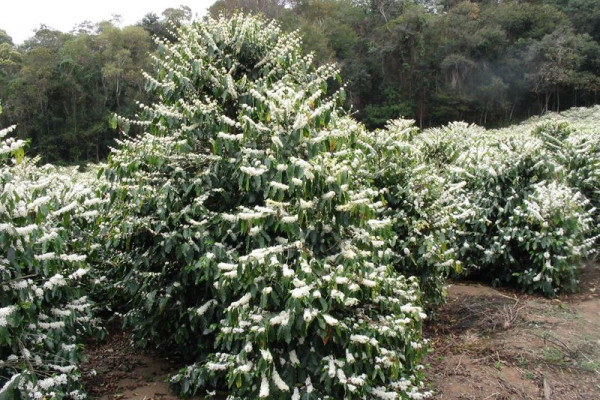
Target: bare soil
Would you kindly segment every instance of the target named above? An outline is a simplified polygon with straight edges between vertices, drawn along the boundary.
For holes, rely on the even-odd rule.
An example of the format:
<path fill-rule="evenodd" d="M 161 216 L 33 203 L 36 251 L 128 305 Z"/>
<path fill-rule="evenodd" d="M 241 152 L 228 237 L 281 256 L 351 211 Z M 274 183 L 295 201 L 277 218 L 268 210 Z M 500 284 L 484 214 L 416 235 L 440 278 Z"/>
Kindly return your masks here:
<path fill-rule="evenodd" d="M 87 361 L 82 365 L 83 381 L 90 396 L 95 399 L 110 400 L 138 399 L 143 400 L 170 400 L 179 399 L 171 391 L 167 381 L 169 375 L 178 371 L 182 363 L 178 360 L 169 358 L 156 352 L 141 351 L 135 348 L 124 332 L 114 326 L 104 342 L 92 343 L 88 346 Z"/>
<path fill-rule="evenodd" d="M 434 399 L 506 400 L 510 399 L 581 400 L 600 399 L 600 265 L 591 263 L 582 271 L 580 293 L 552 299 L 531 296 L 508 290 L 499 290 L 477 284 L 455 284 L 448 289 L 448 302 L 429 323 L 426 333 L 433 347 L 426 361 L 429 385 L 435 392 Z"/>
<path fill-rule="evenodd" d="M 425 334 L 433 347 L 425 361 L 428 385 L 435 392 L 434 400 L 459 400 L 593 400 L 600 399 L 600 264 L 590 264 L 582 271 L 580 292 L 553 299 L 527 295 L 504 289 L 496 289 L 478 284 L 459 283 L 449 286 L 447 303 L 428 323 Z M 143 400 L 172 400 L 177 398 L 169 389 L 167 381 L 169 374 L 176 372 L 181 364 L 175 359 L 170 359 L 161 354 L 136 350 L 122 331 L 113 329 L 107 340 L 89 345 L 88 360 L 82 367 L 85 385 L 92 398 L 104 400 L 138 399 Z"/>

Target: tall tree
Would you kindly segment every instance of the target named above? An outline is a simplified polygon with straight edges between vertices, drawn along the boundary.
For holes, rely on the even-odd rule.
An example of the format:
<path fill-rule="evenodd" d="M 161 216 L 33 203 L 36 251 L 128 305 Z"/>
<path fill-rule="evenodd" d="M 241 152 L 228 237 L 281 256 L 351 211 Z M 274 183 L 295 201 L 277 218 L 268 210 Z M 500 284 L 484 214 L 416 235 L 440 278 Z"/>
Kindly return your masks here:
<path fill-rule="evenodd" d="M 589 89 L 598 90 L 598 78 L 592 79 L 587 72 L 581 69 L 586 57 L 585 48 L 599 47 L 598 43 L 594 42 L 588 34 L 577 34 L 570 28 L 560 27 L 552 33 L 544 36 L 540 41 L 533 42 L 528 49 L 528 59 L 531 69 L 528 78 L 533 92 L 544 97 L 541 103 L 541 111 L 545 112 L 551 109 L 558 111 L 561 107 L 561 94 L 568 88 L 581 88 L 582 83 L 589 79 Z M 598 49 L 595 56 L 599 55 Z"/>

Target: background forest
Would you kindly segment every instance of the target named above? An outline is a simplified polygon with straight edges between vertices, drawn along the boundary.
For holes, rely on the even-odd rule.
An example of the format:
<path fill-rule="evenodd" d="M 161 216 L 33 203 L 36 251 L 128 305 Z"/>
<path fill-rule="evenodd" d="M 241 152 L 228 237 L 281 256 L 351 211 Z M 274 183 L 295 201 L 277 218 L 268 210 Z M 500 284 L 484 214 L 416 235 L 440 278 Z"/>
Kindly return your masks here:
<path fill-rule="evenodd" d="M 218 0 L 208 11 L 213 15 L 241 10 L 277 19 L 286 31 L 298 30 L 303 38 L 303 51 L 314 53 L 316 63 L 338 62 L 346 83 L 347 105 L 354 110 L 356 118 L 371 129 L 382 127 L 387 120 L 401 116 L 414 119 L 420 128 L 442 125 L 450 121 L 461 120 L 489 127 L 498 127 L 549 111 L 597 104 L 600 85 L 600 3 L 596 0 L 523 0 L 519 1 L 389 0 Z M 111 128 L 111 116 L 116 113 L 125 117 L 135 117 L 135 101 L 150 101 L 141 71 L 149 69 L 156 36 L 174 40 L 173 27 L 191 19 L 191 10 L 184 6 L 177 9 L 167 9 L 161 15 L 147 14 L 137 25 L 120 27 L 118 19 L 97 24 L 83 23 L 67 34 L 42 25 L 34 36 L 18 46 L 0 29 L 0 101 L 4 109 L 0 124 L 16 123 L 19 138 L 29 140 L 31 153 L 40 154 L 45 162 L 80 163 L 103 160 L 119 131 Z"/>

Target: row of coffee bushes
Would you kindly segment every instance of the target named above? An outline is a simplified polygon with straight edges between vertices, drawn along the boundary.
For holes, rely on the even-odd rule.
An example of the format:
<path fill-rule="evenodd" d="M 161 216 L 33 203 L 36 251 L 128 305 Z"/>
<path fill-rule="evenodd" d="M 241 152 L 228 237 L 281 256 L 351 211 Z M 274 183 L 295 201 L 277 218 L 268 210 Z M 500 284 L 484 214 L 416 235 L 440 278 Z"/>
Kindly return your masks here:
<path fill-rule="evenodd" d="M 528 291 L 538 291 L 551 296 L 559 290 L 574 291 L 577 287 L 577 273 L 583 262 L 595 253 L 598 218 L 597 212 L 600 165 L 600 133 L 596 127 L 600 112 L 598 108 L 577 109 L 561 115 L 553 114 L 502 130 L 485 131 L 478 127 L 455 123 L 442 128 L 428 130 L 409 141 L 422 152 L 432 173 L 444 177 L 444 188 L 438 204 L 429 210 L 431 215 L 436 215 L 438 209 L 444 205 L 454 210 L 447 215 L 450 229 L 444 229 L 445 248 L 451 253 L 448 262 L 454 263 L 456 273 L 471 274 L 489 278 L 498 283 L 513 283 Z"/>
<path fill-rule="evenodd" d="M 36 166 L 37 160 L 24 157 L 24 142 L 6 136 L 14 129 L 8 128 L 0 131 L 0 398 L 84 398 L 86 393 L 81 388 L 78 363 L 82 357 L 83 336 L 101 333 L 92 311 L 94 306 L 84 289 L 93 274 L 88 262 L 98 250 L 99 245 L 92 242 L 93 233 L 89 223 L 96 218 L 98 202 L 91 185 L 85 181 L 85 176 L 72 169 Z"/>

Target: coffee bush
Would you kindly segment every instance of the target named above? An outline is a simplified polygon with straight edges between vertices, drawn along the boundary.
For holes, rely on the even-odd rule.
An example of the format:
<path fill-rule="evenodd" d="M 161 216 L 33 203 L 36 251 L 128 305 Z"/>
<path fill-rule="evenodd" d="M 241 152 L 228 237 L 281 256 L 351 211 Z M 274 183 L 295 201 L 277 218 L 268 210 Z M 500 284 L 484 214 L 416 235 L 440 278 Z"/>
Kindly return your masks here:
<path fill-rule="evenodd" d="M 563 124 L 547 132 L 539 128 L 532 134 L 530 128 L 520 127 L 496 131 L 486 131 L 461 124 L 452 124 L 446 128 L 425 132 L 419 143 L 424 152 L 434 150 L 431 157 L 442 149 L 448 162 L 444 168 L 446 178 L 443 200 L 453 211 L 450 216 L 452 228 L 448 230 L 449 247 L 465 273 L 483 276 L 497 283 L 515 283 L 523 289 L 540 291 L 547 295 L 554 295 L 558 289 L 573 291 L 576 287 L 576 272 L 581 263 L 593 250 L 593 235 L 589 202 L 577 189 L 590 180 L 576 178 L 565 159 L 551 153 L 548 146 L 564 142 L 570 134 Z M 440 138 L 450 138 L 461 143 L 449 145 L 430 145 L 440 142 Z M 531 215 L 537 205 L 549 210 L 563 210 Z M 554 195 L 554 204 L 547 203 Z M 594 174 L 594 168 L 590 167 L 589 174 Z M 581 182 L 578 187 L 573 181 Z"/>
<path fill-rule="evenodd" d="M 444 300 L 444 290 L 445 278 L 451 269 L 457 266 L 452 249 L 447 248 L 447 230 L 451 228 L 449 216 L 453 208 L 453 204 L 444 204 L 442 200 L 445 179 L 438 166 L 428 156 L 434 157 L 432 153 L 453 152 L 436 144 L 431 144 L 431 153 L 422 151 L 415 143 L 415 138 L 419 136 L 419 131 L 411 120 L 395 120 L 389 122 L 385 129 L 372 132 L 362 130 L 359 136 L 359 146 L 353 150 L 353 157 L 364 157 L 360 171 L 368 176 L 368 182 L 375 188 L 382 188 L 382 200 L 386 206 L 385 213 L 393 222 L 393 229 L 395 236 L 393 262 L 397 270 L 406 275 L 418 277 L 424 300 L 428 306 L 440 305 Z M 444 160 L 454 157 L 453 153 Z"/>
<path fill-rule="evenodd" d="M 592 215 L 586 209 L 589 202 L 582 194 L 560 183 L 554 182 L 550 183 L 542 182 L 533 186 L 534 190 L 514 212 L 507 225 L 500 233 L 505 239 L 510 238 L 510 249 L 513 254 L 517 254 L 519 265 L 513 268 L 519 284 L 530 290 L 537 290 L 552 296 L 557 288 L 572 292 L 577 289 L 577 267 L 590 256 L 595 238 L 589 236 L 593 223 Z"/>
<path fill-rule="evenodd" d="M 598 210 L 600 206 L 600 132 L 593 121 L 589 121 L 585 124 L 579 126 L 568 119 L 555 118 L 539 123 L 532 129 L 532 135 L 539 138 L 543 141 L 549 157 L 553 158 L 564 170 L 565 179 L 569 186 L 582 193 L 589 201 L 589 209 L 595 216 L 596 225 L 600 222 Z M 595 232 L 599 232 L 596 227 Z M 574 114 L 573 110 L 570 115 Z"/>
<path fill-rule="evenodd" d="M 88 259 L 93 258 L 98 248 L 91 243 L 88 229 L 97 216 L 96 206 L 99 201 L 86 183 L 86 178 L 72 169 L 36 166 L 37 159 L 25 158 L 22 141 L 7 137 L 13 128 L 0 130 L 0 371 L 0 398 L 84 398 L 79 379 L 78 363 L 82 357 L 82 343 L 84 335 L 101 333 L 93 313 L 93 305 L 86 295 L 84 288 L 91 274 Z"/>
<path fill-rule="evenodd" d="M 368 176 L 360 172 L 364 159 L 352 152 L 362 128 L 338 107 L 344 91 L 331 89 L 338 72 L 333 66 L 312 67 L 311 57 L 302 55 L 297 34 L 284 34 L 275 22 L 267 23 L 259 18 L 236 15 L 181 28 L 177 44 L 160 42 L 153 75 L 147 75 L 149 88 L 157 94 L 159 102 L 141 106 L 140 120 L 118 119 L 123 126 L 138 124 L 147 130 L 142 136 L 125 140 L 111 155 L 105 173 L 111 213 L 103 224 L 107 248 L 113 256 L 104 266 L 120 290 L 119 298 L 130 300 L 121 313 L 140 343 L 178 350 L 193 362 L 170 380 L 184 396 L 207 390 L 227 388 L 231 399 L 266 398 L 306 399 L 421 398 L 430 396 L 422 390 L 419 362 L 427 345 L 421 337 L 423 314 L 418 279 L 399 274 L 393 266 L 393 220 L 386 215 L 383 191 L 367 184 Z"/>

